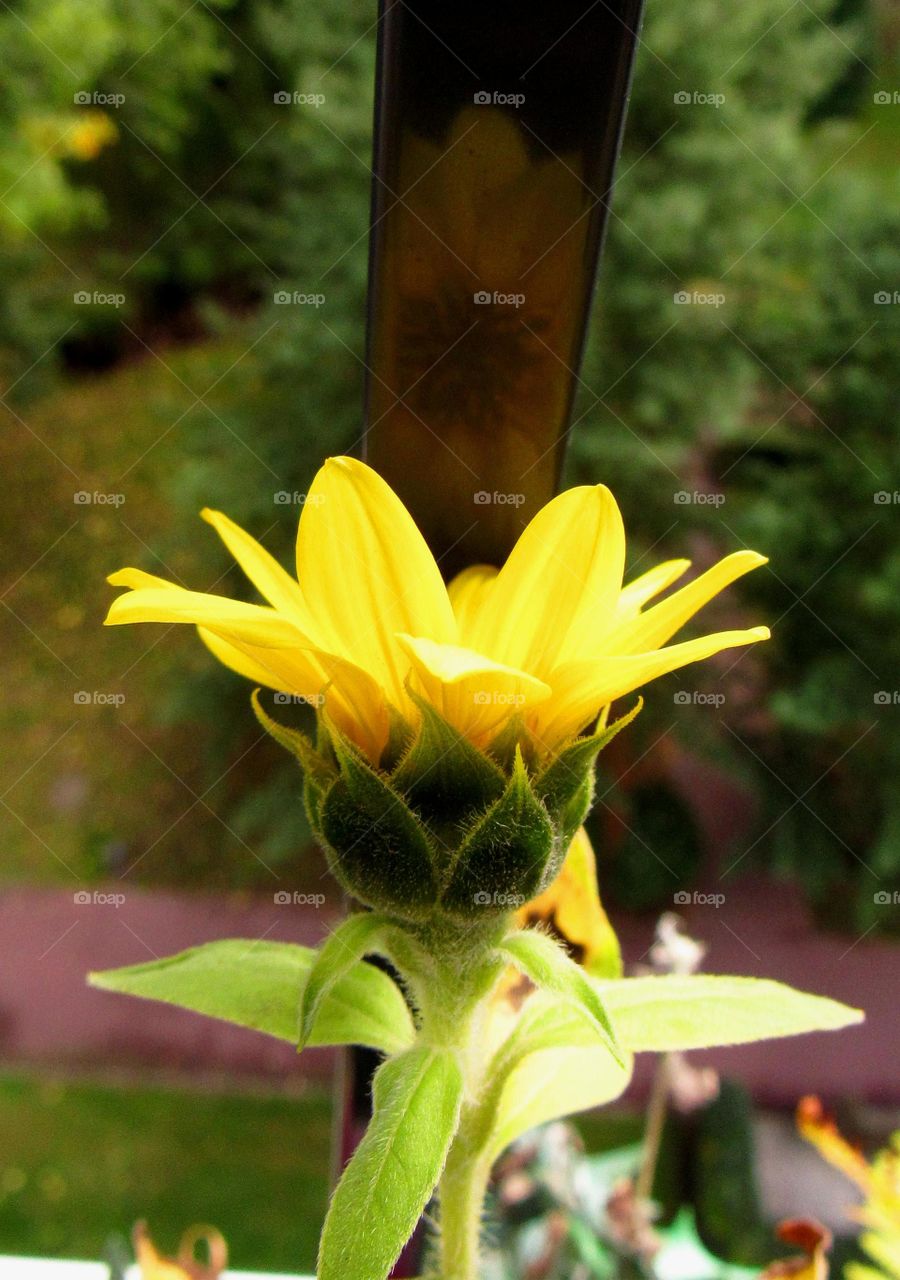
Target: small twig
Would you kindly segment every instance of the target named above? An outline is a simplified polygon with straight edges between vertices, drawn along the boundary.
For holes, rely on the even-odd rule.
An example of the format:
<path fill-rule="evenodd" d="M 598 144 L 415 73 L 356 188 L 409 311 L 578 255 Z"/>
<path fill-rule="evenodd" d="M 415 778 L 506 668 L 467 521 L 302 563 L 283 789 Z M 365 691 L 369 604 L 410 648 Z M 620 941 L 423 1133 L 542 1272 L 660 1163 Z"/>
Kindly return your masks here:
<path fill-rule="evenodd" d="M 670 1054 L 663 1054 L 659 1058 L 654 1077 L 647 1113 L 644 1137 L 642 1163 L 635 1185 L 636 1198 L 647 1200 L 651 1198 L 665 1121 L 668 1109 L 670 1082 Z"/>

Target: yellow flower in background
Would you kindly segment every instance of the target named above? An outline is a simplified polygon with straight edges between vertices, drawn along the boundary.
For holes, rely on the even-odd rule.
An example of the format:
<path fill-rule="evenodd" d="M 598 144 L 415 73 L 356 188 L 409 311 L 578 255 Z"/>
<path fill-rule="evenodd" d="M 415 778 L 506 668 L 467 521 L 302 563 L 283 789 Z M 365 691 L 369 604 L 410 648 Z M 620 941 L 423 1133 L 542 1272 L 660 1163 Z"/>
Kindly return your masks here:
<path fill-rule="evenodd" d="M 849 1209 L 846 1215 L 864 1227 L 858 1242 L 873 1264 L 850 1262 L 845 1270 L 846 1280 L 896 1280 L 900 1275 L 900 1131 L 893 1134 L 889 1143 L 870 1160 L 842 1136 L 833 1119 L 827 1115 L 819 1099 L 813 1095 L 801 1100 L 797 1110 L 797 1127 L 802 1136 L 815 1147 L 824 1158 L 862 1191 L 865 1202 Z"/>
<path fill-rule="evenodd" d="M 594 976 L 603 979 L 622 977 L 622 961 L 619 943 L 600 898 L 594 850 L 583 826 L 573 839 L 559 873 L 547 889 L 520 909 L 516 921 L 522 928 L 538 925 L 548 928 L 563 941 L 578 963 Z"/>
<path fill-rule="evenodd" d="M 218 1280 L 227 1266 L 228 1252 L 226 1241 L 220 1232 L 214 1227 L 200 1226 L 191 1227 L 182 1234 L 177 1257 L 167 1257 L 159 1251 L 150 1236 L 144 1222 L 137 1222 L 133 1232 L 133 1242 L 137 1264 L 141 1280 Z M 201 1261 L 196 1254 L 197 1245 L 204 1242 L 209 1261 Z"/>
<path fill-rule="evenodd" d="M 605 707 L 653 679 L 722 650 L 769 638 L 767 627 L 724 631 L 672 645 L 667 643 L 706 602 L 766 558 L 750 551 L 735 552 L 654 606 L 649 603 L 688 569 L 688 560 L 667 561 L 624 587 L 625 535 L 618 506 L 606 486 L 576 487 L 554 498 L 530 521 L 501 570 L 472 566 L 446 588 L 437 564 L 405 507 L 378 474 L 359 461 L 343 457 L 327 460 L 307 494 L 297 536 L 295 579 L 263 547 L 220 512 L 203 512 L 267 603 L 263 606 L 191 591 L 130 567 L 111 575 L 110 583 L 130 589 L 112 603 L 106 622 L 111 625 L 136 622 L 193 623 L 217 659 L 257 684 L 324 704 L 337 726 L 377 764 L 387 742 L 392 711 L 414 725 L 420 716 L 409 689 L 428 700 L 463 736 L 484 747 L 516 716 L 533 737 L 539 754 L 547 754 L 594 722 Z"/>
<path fill-rule="evenodd" d="M 98 110 L 90 110 L 83 113 L 77 124 L 65 137 L 65 146 L 68 154 L 79 160 L 88 161 L 95 159 L 105 147 L 115 142 L 118 137 L 118 129 L 112 118 L 105 112 Z"/>

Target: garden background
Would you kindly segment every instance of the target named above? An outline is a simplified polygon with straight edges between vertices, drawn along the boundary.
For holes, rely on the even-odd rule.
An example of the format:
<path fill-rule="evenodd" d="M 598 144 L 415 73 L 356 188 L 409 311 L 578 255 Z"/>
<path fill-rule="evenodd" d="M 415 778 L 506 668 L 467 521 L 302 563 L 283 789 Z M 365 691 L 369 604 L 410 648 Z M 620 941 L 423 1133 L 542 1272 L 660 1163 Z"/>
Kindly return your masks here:
<path fill-rule="evenodd" d="M 2 792 L 3 985 L 0 1001 L 0 1250 L 96 1257 L 109 1234 L 148 1214 L 165 1240 L 196 1218 L 218 1222 L 243 1266 L 310 1263 L 328 1179 L 327 1066 L 275 1086 L 284 1062 L 243 1061 L 200 1040 L 167 1055 L 152 1035 L 79 1040 L 63 1055 L 57 1026 L 17 1026 L 20 992 L 49 1011 L 63 967 L 94 959 L 89 938 L 117 934 L 111 963 L 148 958 L 147 920 L 185 945 L 221 911 L 264 924 L 276 893 L 305 894 L 325 914 L 339 905 L 302 818 L 295 768 L 257 731 L 243 687 L 186 634 L 102 630 L 108 572 L 127 562 L 202 589 L 241 593 L 245 586 L 197 512 L 207 503 L 226 511 L 288 562 L 305 489 L 323 456 L 360 447 L 375 9 L 359 0 L 22 0 L 0 5 L 5 74 L 0 96 L 0 390 L 2 394 Z M 717 621 L 766 620 L 772 643 L 659 683 L 629 743 L 606 762 L 593 828 L 606 904 L 650 939 L 655 915 L 691 894 L 694 932 L 716 934 L 730 918 L 702 899 L 755 885 L 760 919 L 779 900 L 845 949 L 889 946 L 900 919 L 900 580 L 897 341 L 900 334 L 900 12 L 894 0 L 697 0 L 690 5 L 649 1 L 568 458 L 568 480 L 609 482 L 625 511 L 633 566 L 688 552 L 702 565 L 745 544 L 769 554 L 772 567 L 731 589 Z"/>

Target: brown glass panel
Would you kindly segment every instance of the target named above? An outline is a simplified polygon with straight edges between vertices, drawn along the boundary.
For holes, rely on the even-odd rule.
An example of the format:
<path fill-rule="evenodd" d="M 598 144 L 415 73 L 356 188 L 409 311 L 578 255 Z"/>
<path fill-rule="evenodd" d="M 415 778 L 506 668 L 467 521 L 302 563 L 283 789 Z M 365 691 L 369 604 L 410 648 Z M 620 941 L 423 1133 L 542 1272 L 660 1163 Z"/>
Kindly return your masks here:
<path fill-rule="evenodd" d="M 449 575 L 469 562 L 501 562 L 524 523 L 556 491 L 624 111 L 642 0 L 559 0 L 552 4 L 431 0 L 384 0 L 381 19 L 371 248 L 366 457 L 402 495 Z"/>

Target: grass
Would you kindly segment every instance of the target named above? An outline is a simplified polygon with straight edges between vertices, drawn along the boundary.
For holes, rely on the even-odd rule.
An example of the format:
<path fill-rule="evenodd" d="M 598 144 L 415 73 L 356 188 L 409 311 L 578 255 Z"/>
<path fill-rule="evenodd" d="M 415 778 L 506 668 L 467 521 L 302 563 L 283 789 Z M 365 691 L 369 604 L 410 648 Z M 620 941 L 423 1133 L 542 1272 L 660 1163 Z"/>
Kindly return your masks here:
<path fill-rule="evenodd" d="M 249 1269 L 312 1271 L 329 1185 L 332 1104 L 325 1094 L 312 1091 L 297 1097 L 202 1092 L 195 1089 L 45 1079 L 23 1074 L 0 1074 L 0 1253 L 98 1259 L 112 1236 L 128 1236 L 135 1221 L 145 1217 L 157 1244 L 172 1253 L 184 1228 L 199 1222 L 217 1226 L 227 1238 L 233 1267 Z M 641 1120 L 636 1114 L 607 1111 L 578 1119 L 588 1151 L 597 1151 L 634 1141 L 640 1136 Z"/>
<path fill-rule="evenodd" d="M 20 1075 L 0 1077 L 0 1252 L 98 1259 L 111 1235 L 128 1235 L 136 1219 L 146 1218 L 156 1243 L 173 1252 L 183 1229 L 200 1222 L 218 1226 L 227 1238 L 234 1267 L 276 1270 L 312 1270 L 328 1187 L 331 1111 L 329 1100 L 319 1093 L 297 1098 L 214 1094 L 176 1089 L 43 1081 Z"/>

